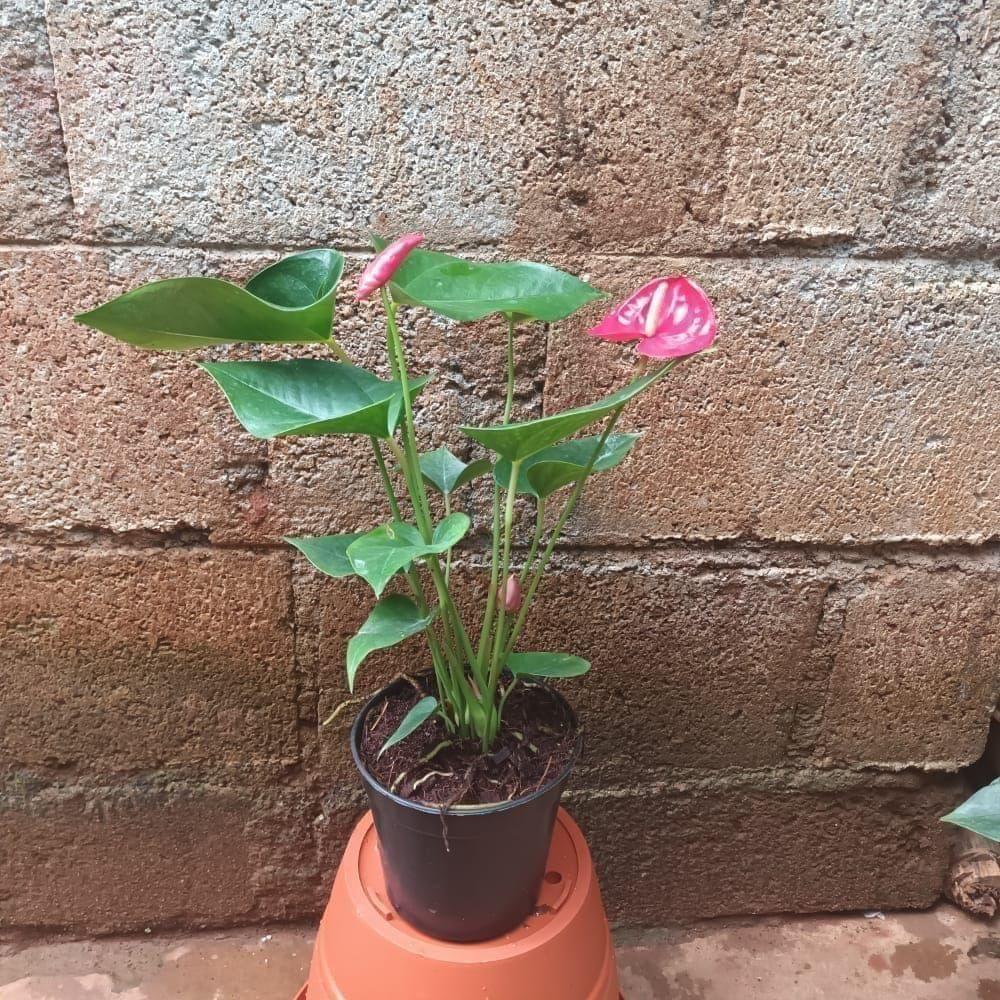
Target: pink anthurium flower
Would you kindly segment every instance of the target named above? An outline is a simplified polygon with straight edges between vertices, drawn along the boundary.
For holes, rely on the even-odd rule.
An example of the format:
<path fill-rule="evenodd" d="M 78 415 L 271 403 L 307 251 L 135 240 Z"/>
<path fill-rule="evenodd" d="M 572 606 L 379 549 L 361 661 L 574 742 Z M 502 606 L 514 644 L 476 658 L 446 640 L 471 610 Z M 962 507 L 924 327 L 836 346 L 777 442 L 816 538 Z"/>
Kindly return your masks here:
<path fill-rule="evenodd" d="M 605 316 L 603 320 L 589 331 L 590 335 L 615 342 L 638 340 L 637 351 L 640 355 L 656 358 L 671 358 L 687 356 L 703 350 L 711 345 L 716 335 L 716 317 L 711 301 L 695 282 L 683 275 L 655 278 L 642 287 Z"/>
<path fill-rule="evenodd" d="M 361 275 L 355 297 L 356 302 L 366 298 L 389 282 L 410 252 L 424 240 L 424 233 L 414 232 L 403 235 L 387 246 L 370 261 Z"/>

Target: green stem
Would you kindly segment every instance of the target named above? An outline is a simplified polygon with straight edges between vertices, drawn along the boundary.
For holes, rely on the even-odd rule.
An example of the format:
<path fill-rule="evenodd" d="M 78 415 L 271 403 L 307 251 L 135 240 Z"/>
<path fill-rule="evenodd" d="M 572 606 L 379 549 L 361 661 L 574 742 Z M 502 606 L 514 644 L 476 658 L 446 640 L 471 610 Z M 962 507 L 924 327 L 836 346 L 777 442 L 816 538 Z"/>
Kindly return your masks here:
<path fill-rule="evenodd" d="M 395 360 L 394 368 L 401 386 L 403 401 L 403 469 L 414 510 L 418 528 L 426 541 L 431 541 L 432 532 L 429 501 L 419 468 L 419 458 L 416 446 L 415 425 L 405 355 L 395 317 L 396 307 L 384 287 L 381 292 L 383 304 L 386 309 L 390 354 Z M 426 561 L 437 590 L 443 614 L 448 615 L 464 652 L 471 666 L 475 658 L 467 633 L 448 590 L 438 559 L 435 555 L 429 555 Z"/>
<path fill-rule="evenodd" d="M 491 630 L 497 595 L 498 585 L 500 546 L 500 529 L 501 521 L 500 488 L 494 479 L 493 491 L 492 542 L 490 569 L 490 580 L 486 607 L 483 619 L 478 648 L 478 660 L 484 669 L 487 665 L 487 644 Z"/>
<path fill-rule="evenodd" d="M 446 552 L 445 573 L 445 584 L 450 587 L 450 580 L 452 560 L 452 550 L 450 549 Z M 447 519 L 452 514 L 451 507 L 450 494 L 446 492 L 444 495 L 445 518 Z"/>
<path fill-rule="evenodd" d="M 504 657 L 509 656 L 516 644 L 534 597 L 563 528 L 575 509 L 587 480 L 602 450 L 607 439 L 622 413 L 625 403 L 613 410 L 584 471 L 577 483 L 553 530 L 547 545 L 538 561 L 527 593 L 524 597 L 520 611 L 504 651 Z M 668 373 L 688 358 L 680 358 L 666 362 L 644 389 L 647 390 Z"/>
<path fill-rule="evenodd" d="M 371 444 L 383 486 L 387 495 L 392 515 L 397 520 L 402 520 L 398 501 L 378 439 L 373 436 L 369 439 Z"/>
<path fill-rule="evenodd" d="M 519 583 L 523 585 L 528 576 L 536 555 L 544 529 L 544 519 L 546 503 L 544 497 L 537 502 L 535 530 L 523 567 L 519 575 Z"/>
<path fill-rule="evenodd" d="M 486 661 L 489 637 L 492 629 L 499 587 L 500 524 L 500 488 L 494 481 L 493 497 L 491 572 L 487 601 L 478 646 L 478 659 L 482 667 L 486 668 Z M 504 425 L 509 424 L 512 412 L 515 386 L 515 326 L 513 314 L 507 313 L 506 364 L 506 393 L 503 420 Z"/>
<path fill-rule="evenodd" d="M 458 714 L 464 709 L 464 699 L 461 686 L 456 675 L 458 664 L 447 643 L 447 630 L 445 626 L 445 642 L 440 645 L 431 625 L 426 631 L 427 640 L 439 686 L 452 702 Z M 393 517 L 398 521 L 402 520 L 399 504 L 379 442 L 374 436 L 370 440 L 383 485 L 386 492 Z M 421 616 L 426 616 L 429 610 L 419 576 L 411 567 L 405 575 Z M 451 683 L 446 683 L 445 660 L 451 676 Z"/>
<path fill-rule="evenodd" d="M 509 640 L 504 650 L 504 657 L 509 656 L 515 646 L 526 619 L 528 611 L 559 537 L 568 519 L 574 511 L 588 477 L 609 436 L 624 408 L 624 404 L 612 411 L 601 436 L 581 477 L 578 481 L 552 532 L 548 542 L 535 568 L 528 591 L 524 596 L 518 617 L 511 632 Z"/>
<path fill-rule="evenodd" d="M 433 555 L 427 558 L 427 565 L 438 591 L 440 601 L 449 617 L 465 658 L 478 680 L 478 673 L 475 655 L 463 623 L 451 596 L 438 559 Z"/>
<path fill-rule="evenodd" d="M 341 361 L 348 364 L 352 363 L 348 354 L 335 338 L 331 334 L 326 342 L 328 349 Z"/>
<path fill-rule="evenodd" d="M 500 700 L 497 710 L 497 718 L 498 724 L 502 716 L 503 710 L 505 706 L 506 702 L 516 686 L 518 682 L 518 678 L 514 677 L 504 692 Z"/>
<path fill-rule="evenodd" d="M 504 587 L 509 574 L 513 519 L 516 491 L 521 464 L 521 460 L 516 460 L 511 463 L 511 472 L 504 513 L 502 566 L 501 577 Z M 494 637 L 492 658 L 488 681 L 489 702 L 492 704 L 500 674 L 504 647 L 506 608 L 506 602 L 501 600 L 498 607 L 496 633 Z"/>
<path fill-rule="evenodd" d="M 394 360 L 394 374 L 400 383 L 403 402 L 403 447 L 404 469 L 418 527 L 428 543 L 432 538 L 429 503 L 419 468 L 419 459 L 416 447 L 415 427 L 407 369 L 401 339 L 395 318 L 396 307 L 384 288 L 380 291 L 387 315 L 390 355 Z"/>
<path fill-rule="evenodd" d="M 507 376 L 507 385 L 503 423 L 508 425 L 512 411 L 515 386 L 515 326 L 513 316 L 509 312 L 506 316 L 508 325 L 507 336 L 507 352 L 506 356 Z"/>

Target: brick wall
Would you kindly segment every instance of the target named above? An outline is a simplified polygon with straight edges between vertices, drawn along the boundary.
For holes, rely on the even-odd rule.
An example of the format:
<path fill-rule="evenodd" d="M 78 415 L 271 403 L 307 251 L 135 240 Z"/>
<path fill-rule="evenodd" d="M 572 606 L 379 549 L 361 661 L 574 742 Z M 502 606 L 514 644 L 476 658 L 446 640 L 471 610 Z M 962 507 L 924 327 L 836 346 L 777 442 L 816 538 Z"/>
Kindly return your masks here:
<path fill-rule="evenodd" d="M 280 544 L 280 534 L 368 528 L 386 515 L 362 450 L 340 440 L 254 442 L 187 356 L 142 354 L 71 323 L 70 315 L 147 279 L 187 272 L 243 278 L 282 251 L 323 243 L 363 251 L 368 228 L 423 227 L 440 248 L 546 258 L 621 294 L 649 275 L 683 268 L 700 280 L 719 305 L 720 352 L 682 371 L 627 416 L 645 435 L 626 467 L 593 483 L 544 592 L 528 640 L 570 645 L 595 667 L 572 692 L 587 722 L 588 752 L 568 800 L 593 841 L 613 917 L 629 924 L 726 913 L 929 905 L 939 893 L 949 834 L 935 819 L 961 794 L 957 770 L 980 757 L 1000 684 L 1000 483 L 1000 205 L 1000 30 L 982 0 L 551 2 L 388 3 L 9 0 L 0 12 L 0 456 L 0 925 L 102 931 L 312 915 L 320 905 L 360 801 L 342 731 L 317 724 L 344 696 L 343 652 L 370 599 L 360 584 L 322 579 Z M 424 438 L 460 446 L 453 424 L 497 417 L 503 334 L 490 323 L 461 328 L 422 316 L 408 330 L 418 368 L 448 373 L 424 394 Z M 518 409 L 529 416 L 595 398 L 628 377 L 629 356 L 580 336 L 592 312 L 552 329 L 519 333 Z M 374 310 L 342 308 L 340 337 L 359 361 L 380 366 Z M 365 674 L 370 687 L 413 659 L 406 646 Z M 474 545 L 463 570 L 473 599 L 481 582 Z"/>

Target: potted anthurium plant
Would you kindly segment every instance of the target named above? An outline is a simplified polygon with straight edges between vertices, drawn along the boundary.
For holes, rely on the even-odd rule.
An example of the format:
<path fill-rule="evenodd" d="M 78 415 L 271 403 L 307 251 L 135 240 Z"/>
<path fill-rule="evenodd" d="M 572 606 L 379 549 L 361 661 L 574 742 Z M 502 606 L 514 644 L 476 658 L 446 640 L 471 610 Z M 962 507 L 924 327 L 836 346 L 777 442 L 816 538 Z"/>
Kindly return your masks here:
<path fill-rule="evenodd" d="M 373 469 L 386 493 L 392 520 L 361 533 L 286 539 L 321 572 L 336 579 L 355 575 L 370 584 L 376 604 L 346 650 L 347 683 L 353 693 L 359 668 L 369 656 L 419 634 L 427 646 L 412 670 L 372 696 L 360 709 L 351 733 L 351 749 L 372 803 L 391 900 L 404 917 L 432 935 L 453 940 L 485 939 L 511 929 L 531 911 L 541 881 L 558 800 L 580 746 L 580 727 L 566 700 L 547 682 L 584 675 L 590 664 L 572 652 L 521 649 L 522 630 L 563 528 L 576 507 L 588 477 L 614 468 L 627 457 L 637 435 L 614 432 L 625 406 L 652 388 L 681 361 L 711 346 L 717 329 L 713 306 L 699 287 L 685 276 L 658 277 L 633 293 L 589 332 L 610 342 L 636 341 L 643 371 L 604 400 L 514 423 L 515 330 L 520 323 L 555 323 L 605 295 L 586 282 L 546 265 L 521 261 L 484 263 L 417 248 L 424 238 L 415 232 L 387 245 L 381 240 L 356 289 L 355 299 L 379 295 L 384 311 L 389 381 L 355 365 L 333 333 L 334 298 L 345 260 L 335 249 L 321 249 L 288 256 L 252 277 L 244 287 L 208 277 L 182 277 L 152 282 L 77 317 L 80 322 L 144 349 L 179 350 L 234 343 L 326 345 L 329 359 L 204 361 L 200 366 L 221 388 L 241 424 L 255 437 L 357 435 L 369 440 Z M 472 444 L 469 462 L 444 449 L 420 451 L 419 396 L 432 375 L 412 372 L 398 324 L 403 308 L 423 308 L 459 324 L 501 317 L 506 339 L 506 394 L 501 422 L 459 428 Z M 476 628 L 465 620 L 453 595 L 452 553 L 472 527 L 460 493 L 481 476 L 492 480 L 491 543 L 486 596 Z M 535 506 L 536 516 L 530 546 L 515 547 L 515 502 L 519 495 Z"/>

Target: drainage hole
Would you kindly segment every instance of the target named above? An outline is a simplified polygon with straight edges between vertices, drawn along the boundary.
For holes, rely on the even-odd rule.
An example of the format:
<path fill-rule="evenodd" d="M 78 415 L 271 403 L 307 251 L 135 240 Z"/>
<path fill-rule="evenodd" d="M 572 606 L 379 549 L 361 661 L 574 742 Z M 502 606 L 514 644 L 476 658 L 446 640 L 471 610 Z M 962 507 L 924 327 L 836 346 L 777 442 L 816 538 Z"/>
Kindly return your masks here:
<path fill-rule="evenodd" d="M 556 885 L 562 882 L 562 875 L 556 871 L 550 871 L 545 874 L 544 878 L 545 882 L 551 885 Z"/>

